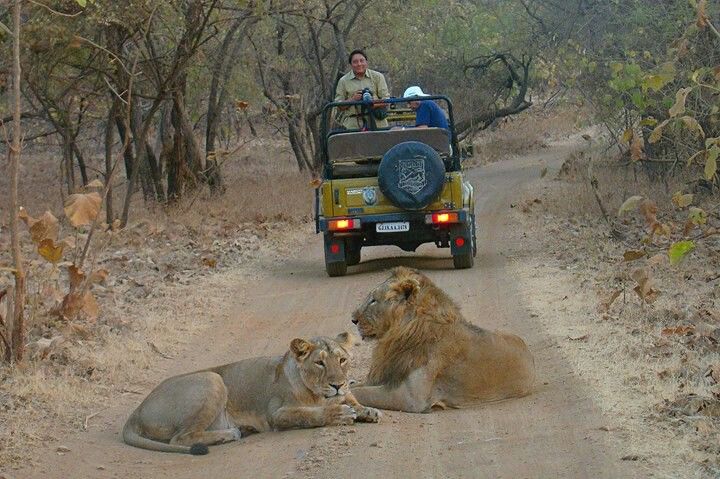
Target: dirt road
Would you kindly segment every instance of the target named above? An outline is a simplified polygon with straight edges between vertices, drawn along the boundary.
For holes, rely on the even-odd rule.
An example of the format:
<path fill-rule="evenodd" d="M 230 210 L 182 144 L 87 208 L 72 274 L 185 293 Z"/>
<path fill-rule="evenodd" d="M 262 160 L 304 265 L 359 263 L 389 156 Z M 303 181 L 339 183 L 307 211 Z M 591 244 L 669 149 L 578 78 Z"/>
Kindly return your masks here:
<path fill-rule="evenodd" d="M 17 477 L 88 478 L 386 477 L 463 478 L 645 477 L 636 463 L 621 460 L 621 447 L 608 441 L 611 435 L 601 429 L 604 422 L 591 390 L 566 364 L 554 342 L 526 307 L 534 291 L 524 290 L 507 266 L 535 252 L 533 245 L 524 244 L 507 213 L 523 187 L 538 179 L 541 162 L 555 170 L 573 145 L 569 143 L 545 150 L 543 154 L 471 170 L 469 175 L 476 188 L 479 250 L 473 270 L 454 271 L 447 251 L 424 245 L 414 256 L 389 247 L 363 251 L 363 261 L 345 277 L 330 279 L 324 273 L 320 238 L 307 231 L 299 233 L 296 254 L 275 254 L 260 259 L 248 280 L 248 272 L 228 271 L 212 283 L 223 290 L 228 302 L 210 315 L 197 311 L 198 321 L 207 321 L 210 326 L 192 335 L 180 356 L 174 360 L 162 359 L 139 384 L 137 392 L 119 396 L 115 404 L 92 419 L 87 430 L 61 442 L 70 451 L 56 450 L 60 444 L 52 444 L 33 470 L 17 472 Z M 460 304 L 468 319 L 487 328 L 502 328 L 524 336 L 535 355 L 539 379 L 536 392 L 532 396 L 461 410 L 444 411 L 421 415 L 387 412 L 381 423 L 253 435 L 238 443 L 212 447 L 209 455 L 197 457 L 146 451 L 123 445 L 119 432 L 127 415 L 158 380 L 166 376 L 250 356 L 282 353 L 292 337 L 354 331 L 349 314 L 369 289 L 387 275 L 387 268 L 401 264 L 422 269 Z M 363 344 L 356 349 L 355 377 L 362 377 L 371 345 Z M 195 309 L 192 298 L 175 298 Z"/>

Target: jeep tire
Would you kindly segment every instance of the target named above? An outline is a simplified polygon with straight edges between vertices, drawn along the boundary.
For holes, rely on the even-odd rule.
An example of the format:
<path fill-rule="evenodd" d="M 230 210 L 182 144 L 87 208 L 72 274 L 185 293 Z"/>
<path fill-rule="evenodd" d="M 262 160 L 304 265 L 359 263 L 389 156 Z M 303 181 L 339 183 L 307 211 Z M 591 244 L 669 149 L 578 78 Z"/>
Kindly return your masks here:
<path fill-rule="evenodd" d="M 396 145 L 386 152 L 381 161 L 378 171 L 378 183 L 380 191 L 396 206 L 408 210 L 419 210 L 425 208 L 437 198 L 443 187 L 445 180 L 445 167 L 438 153 L 429 145 L 415 141 L 407 141 Z"/>
<path fill-rule="evenodd" d="M 347 261 L 338 261 L 340 262 L 325 263 L 327 275 L 331 277 L 335 277 L 344 276 L 347 271 Z"/>
<path fill-rule="evenodd" d="M 469 248 L 465 248 L 465 252 L 457 255 L 453 255 L 453 263 L 455 269 L 465 269 L 472 268 L 474 264 L 474 259 L 476 248 L 475 244 L 474 223 L 474 219 L 471 215 L 471 222 L 465 224 L 466 231 L 463 236 L 470 239 L 472 243 Z"/>

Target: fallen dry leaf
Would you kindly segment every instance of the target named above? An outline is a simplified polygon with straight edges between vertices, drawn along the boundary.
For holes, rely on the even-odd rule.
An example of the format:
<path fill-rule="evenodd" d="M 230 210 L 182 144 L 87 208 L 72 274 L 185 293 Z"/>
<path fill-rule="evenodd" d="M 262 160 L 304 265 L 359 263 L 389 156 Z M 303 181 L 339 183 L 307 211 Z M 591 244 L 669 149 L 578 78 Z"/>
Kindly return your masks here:
<path fill-rule="evenodd" d="M 210 258 L 204 257 L 206 258 L 202 258 L 202 262 L 206 267 L 215 268 L 217 265 L 217 260 L 214 258 Z"/>
<path fill-rule="evenodd" d="M 674 335 L 685 336 L 694 333 L 695 327 L 691 325 L 681 326 L 663 328 L 661 331 L 661 335 L 666 336 Z"/>
<path fill-rule="evenodd" d="M 642 258 L 646 256 L 646 254 L 644 251 L 636 250 L 628 250 L 623 253 L 623 257 L 626 262 L 629 262 L 637 260 Z"/>
<path fill-rule="evenodd" d="M 630 276 L 638 285 L 633 289 L 644 302 L 651 303 L 657 299 L 657 290 L 654 289 L 654 283 L 648 268 L 638 268 L 631 272 Z"/>
<path fill-rule="evenodd" d="M 705 374 L 705 377 L 707 377 L 711 379 L 715 384 L 720 384 L 720 363 L 716 363 L 709 366 Z"/>
<path fill-rule="evenodd" d="M 600 303 L 598 307 L 598 312 L 603 313 L 607 313 L 616 299 L 617 299 L 623 290 L 619 289 L 612 292 L 607 300 Z"/>
<path fill-rule="evenodd" d="M 567 338 L 572 341 L 585 341 L 589 338 L 589 334 L 583 334 L 585 335 L 577 336 L 568 336 Z"/>

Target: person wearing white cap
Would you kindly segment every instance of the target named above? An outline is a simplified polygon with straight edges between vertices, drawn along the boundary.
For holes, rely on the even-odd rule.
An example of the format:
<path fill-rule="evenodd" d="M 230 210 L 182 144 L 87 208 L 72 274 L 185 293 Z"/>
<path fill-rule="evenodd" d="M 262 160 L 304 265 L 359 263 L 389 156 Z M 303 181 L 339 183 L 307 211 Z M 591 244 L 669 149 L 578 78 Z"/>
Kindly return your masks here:
<path fill-rule="evenodd" d="M 435 127 L 448 129 L 448 123 L 443 110 L 432 100 L 426 100 L 424 101 L 416 100 L 408 102 L 408 106 L 416 112 L 416 127 Z M 410 86 L 404 91 L 403 98 L 417 98 L 430 96 L 423 92 L 419 86 Z"/>

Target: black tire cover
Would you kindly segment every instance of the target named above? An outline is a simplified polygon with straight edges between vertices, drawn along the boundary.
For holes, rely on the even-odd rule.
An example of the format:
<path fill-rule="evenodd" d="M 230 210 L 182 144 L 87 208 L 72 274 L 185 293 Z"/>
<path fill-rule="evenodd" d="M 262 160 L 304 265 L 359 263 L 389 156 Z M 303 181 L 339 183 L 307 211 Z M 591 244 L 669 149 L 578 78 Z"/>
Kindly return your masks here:
<path fill-rule="evenodd" d="M 415 210 L 424 208 L 432 202 L 441 191 L 445 180 L 445 170 L 444 165 L 438 153 L 431 147 L 426 144 L 415 141 L 408 141 L 396 145 L 386 152 L 381 161 L 378 172 L 378 182 L 380 191 L 396 206 L 404 209 Z"/>

